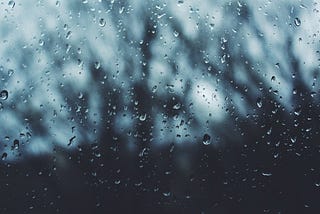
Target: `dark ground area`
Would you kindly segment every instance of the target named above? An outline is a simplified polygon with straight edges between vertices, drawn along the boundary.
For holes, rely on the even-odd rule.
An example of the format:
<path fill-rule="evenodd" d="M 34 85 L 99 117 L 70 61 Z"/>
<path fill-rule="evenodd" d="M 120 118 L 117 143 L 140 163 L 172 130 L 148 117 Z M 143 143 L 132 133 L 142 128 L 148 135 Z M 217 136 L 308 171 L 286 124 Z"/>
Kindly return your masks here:
<path fill-rule="evenodd" d="M 1 198 L 0 203 L 1 213 L 318 213 L 320 208 L 319 200 L 320 196 L 319 153 L 316 144 L 302 154 L 298 155 L 294 152 L 280 151 L 276 159 L 268 144 L 258 144 L 241 147 L 226 147 L 219 149 L 203 145 L 191 146 L 175 146 L 169 145 L 155 151 L 151 149 L 143 154 L 129 154 L 120 145 L 113 147 L 81 147 L 81 151 L 66 154 L 56 149 L 54 157 L 40 157 L 27 159 L 16 163 L 1 163 Z M 190 164 L 183 168 L 176 158 L 186 154 Z"/>

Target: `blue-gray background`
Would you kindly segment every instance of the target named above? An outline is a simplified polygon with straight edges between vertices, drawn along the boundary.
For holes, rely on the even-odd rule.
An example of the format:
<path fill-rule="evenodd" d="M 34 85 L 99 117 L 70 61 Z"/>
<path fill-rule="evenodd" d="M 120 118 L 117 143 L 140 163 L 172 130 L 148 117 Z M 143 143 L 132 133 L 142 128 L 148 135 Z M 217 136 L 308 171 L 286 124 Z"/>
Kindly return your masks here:
<path fill-rule="evenodd" d="M 1 96 L 0 111 L 1 193 L 0 208 L 6 213 L 83 213 L 127 212 L 226 213 L 242 212 L 251 213 L 302 213 L 320 209 L 316 200 L 320 192 L 319 135 L 319 75 L 320 55 L 319 51 L 320 5 L 317 1 L 202 1 L 198 0 L 160 1 L 133 0 L 129 1 L 104 0 L 36 1 L 0 1 L 0 90 L 8 91 L 8 99 Z"/>

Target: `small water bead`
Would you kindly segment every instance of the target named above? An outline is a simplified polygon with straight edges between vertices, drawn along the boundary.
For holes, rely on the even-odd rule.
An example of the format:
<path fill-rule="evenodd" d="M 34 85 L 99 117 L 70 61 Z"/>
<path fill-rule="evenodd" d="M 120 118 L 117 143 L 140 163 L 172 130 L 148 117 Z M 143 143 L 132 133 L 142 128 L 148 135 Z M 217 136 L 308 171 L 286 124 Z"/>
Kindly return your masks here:
<path fill-rule="evenodd" d="M 105 19 L 101 18 L 99 21 L 99 25 L 102 27 L 103 27 L 107 24 L 106 23 Z"/>
<path fill-rule="evenodd" d="M 157 90 L 157 85 L 154 85 L 152 88 L 152 93 L 155 93 Z"/>
<path fill-rule="evenodd" d="M 38 41 L 40 46 L 43 46 L 44 45 L 44 41 L 42 39 L 38 39 L 40 40 Z"/>
<path fill-rule="evenodd" d="M 302 108 L 300 107 L 298 107 L 294 109 L 294 114 L 298 116 L 301 114 Z"/>
<path fill-rule="evenodd" d="M 98 61 L 94 63 L 95 70 L 96 68 L 98 70 L 101 66 L 100 61 L 99 63 Z"/>
<path fill-rule="evenodd" d="M 139 120 L 141 121 L 145 121 L 147 116 L 146 114 L 142 114 L 141 116 L 140 114 Z"/>
<path fill-rule="evenodd" d="M 174 105 L 173 108 L 175 110 L 179 110 L 181 108 L 181 104 L 179 103 L 178 103 Z"/>
<path fill-rule="evenodd" d="M 260 98 L 258 98 L 256 102 L 257 105 L 260 109 L 262 106 L 262 99 Z"/>
<path fill-rule="evenodd" d="M 297 26 L 300 26 L 301 24 L 301 20 L 299 18 L 295 18 L 294 20 L 294 24 Z"/>
<path fill-rule="evenodd" d="M 14 74 L 14 70 L 13 69 L 9 69 L 8 71 L 8 75 L 9 77 L 13 75 Z"/>
<path fill-rule="evenodd" d="M 70 32 L 69 30 L 66 35 L 66 39 L 70 39 L 70 38 L 72 34 L 71 30 Z"/>
<path fill-rule="evenodd" d="M 210 139 L 211 141 L 211 136 L 209 134 L 205 134 L 203 137 L 203 143 L 204 145 L 208 145 L 211 143 Z"/>
<path fill-rule="evenodd" d="M 177 5 L 180 6 L 185 2 L 182 0 L 178 0 Z"/>
<path fill-rule="evenodd" d="M 0 99 L 5 100 L 8 98 L 8 91 L 6 90 L 2 90 L 0 93 Z"/>
<path fill-rule="evenodd" d="M 16 139 L 13 141 L 13 145 L 14 149 L 18 149 L 20 144 L 19 142 L 20 141 Z"/>
<path fill-rule="evenodd" d="M 7 160 L 6 159 L 8 155 L 5 151 L 2 155 L 1 159 L 3 160 Z"/>
<path fill-rule="evenodd" d="M 174 30 L 173 34 L 176 38 L 177 37 L 179 36 L 179 32 L 175 31 Z"/>

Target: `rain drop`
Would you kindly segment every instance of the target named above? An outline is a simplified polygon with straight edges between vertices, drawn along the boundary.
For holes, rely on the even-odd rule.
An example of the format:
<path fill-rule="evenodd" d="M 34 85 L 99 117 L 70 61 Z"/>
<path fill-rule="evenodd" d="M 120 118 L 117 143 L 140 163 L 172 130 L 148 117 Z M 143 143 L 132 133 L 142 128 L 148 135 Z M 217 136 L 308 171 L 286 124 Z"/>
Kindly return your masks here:
<path fill-rule="evenodd" d="M 166 197 L 168 197 L 172 194 L 169 192 L 165 192 L 162 194 Z"/>
<path fill-rule="evenodd" d="M 263 176 L 268 177 L 272 176 L 272 173 L 262 173 Z"/>
<path fill-rule="evenodd" d="M 140 114 L 139 120 L 141 121 L 145 121 L 146 119 L 146 114 L 142 114 L 141 116 Z"/>
<path fill-rule="evenodd" d="M 155 93 L 157 90 L 157 85 L 154 85 L 152 88 L 152 93 Z"/>
<path fill-rule="evenodd" d="M 260 98 L 258 98 L 256 102 L 257 105 L 260 109 L 262 106 L 262 99 Z"/>
<path fill-rule="evenodd" d="M 18 149 L 19 147 L 19 143 L 20 145 L 19 140 L 15 139 L 13 142 L 13 147 L 14 149 Z"/>
<path fill-rule="evenodd" d="M 16 3 L 12 0 L 10 0 L 8 3 L 8 5 L 12 8 L 14 8 L 15 4 Z"/>
<path fill-rule="evenodd" d="M 8 98 L 8 91 L 6 90 L 2 90 L 0 93 L 0 99 L 5 100 Z"/>
<path fill-rule="evenodd" d="M 301 114 L 301 110 L 303 110 L 299 107 L 298 107 L 294 110 L 294 114 L 298 116 Z"/>
<path fill-rule="evenodd" d="M 301 20 L 299 18 L 295 18 L 294 20 L 294 24 L 297 26 L 300 26 L 301 24 Z"/>
<path fill-rule="evenodd" d="M 203 136 L 203 143 L 204 145 L 208 145 L 212 142 L 210 142 L 211 138 L 210 135 L 206 134 Z"/>
<path fill-rule="evenodd" d="M 44 41 L 41 39 L 39 39 L 39 45 L 42 46 L 44 45 Z"/>
<path fill-rule="evenodd" d="M 102 27 L 103 27 L 107 24 L 106 23 L 105 19 L 101 18 L 99 21 L 99 25 Z"/>
<path fill-rule="evenodd" d="M 70 31 L 68 31 L 66 35 L 66 39 L 69 39 L 71 36 L 72 32 Z"/>
<path fill-rule="evenodd" d="M 94 63 L 94 65 L 95 69 L 99 69 L 101 65 L 100 62 L 99 63 L 98 61 Z"/>
<path fill-rule="evenodd" d="M 175 37 L 178 37 L 179 36 L 179 32 L 175 31 L 173 33 Z"/>
<path fill-rule="evenodd" d="M 173 108 L 175 110 L 179 110 L 181 108 L 181 104 L 179 103 L 178 103 L 174 105 Z"/>
<path fill-rule="evenodd" d="M 7 158 L 7 153 L 5 151 L 2 155 L 1 159 L 4 160 Z"/>
<path fill-rule="evenodd" d="M 13 75 L 14 74 L 14 70 L 13 69 L 9 69 L 8 71 L 8 75 L 9 77 Z"/>
<path fill-rule="evenodd" d="M 185 2 L 183 0 L 179 0 L 177 4 L 179 6 L 180 6 Z"/>

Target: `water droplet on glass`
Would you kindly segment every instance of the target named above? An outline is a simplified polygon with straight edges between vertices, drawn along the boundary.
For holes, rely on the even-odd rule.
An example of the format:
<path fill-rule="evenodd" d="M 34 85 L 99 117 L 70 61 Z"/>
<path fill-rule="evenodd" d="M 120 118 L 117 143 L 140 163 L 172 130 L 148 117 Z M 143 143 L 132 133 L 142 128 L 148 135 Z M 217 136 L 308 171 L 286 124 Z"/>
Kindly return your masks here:
<path fill-rule="evenodd" d="M 177 3 L 178 6 L 180 6 L 185 2 L 183 0 L 179 0 Z"/>
<path fill-rule="evenodd" d="M 69 144 L 68 142 L 67 146 L 70 146 L 73 142 L 76 137 L 77 136 L 73 136 L 73 137 L 69 139 Z"/>
<path fill-rule="evenodd" d="M 105 19 L 101 18 L 99 21 L 99 25 L 102 27 L 103 27 L 107 24 L 106 23 Z"/>
<path fill-rule="evenodd" d="M 179 36 L 179 32 L 175 31 L 174 30 L 173 34 L 176 38 L 177 37 Z"/>
<path fill-rule="evenodd" d="M 275 75 L 274 77 L 273 75 L 271 78 L 271 81 L 275 81 L 276 79 Z"/>
<path fill-rule="evenodd" d="M 83 98 L 83 93 L 81 92 L 79 92 L 78 98 L 81 99 Z"/>
<path fill-rule="evenodd" d="M 226 55 L 224 54 L 221 58 L 221 62 L 223 65 L 226 61 Z"/>
<path fill-rule="evenodd" d="M 1 159 L 4 160 L 7 158 L 7 153 L 5 151 L 2 155 Z"/>
<path fill-rule="evenodd" d="M 39 45 L 42 46 L 44 45 L 44 41 L 41 39 L 39 39 Z"/>
<path fill-rule="evenodd" d="M 19 147 L 19 140 L 15 139 L 13 143 L 13 145 L 14 149 L 18 149 Z"/>
<path fill-rule="evenodd" d="M 123 13 L 125 8 L 124 7 L 120 7 L 122 8 L 119 8 L 119 14 L 122 14 Z"/>
<path fill-rule="evenodd" d="M 94 65 L 95 69 L 99 69 L 101 65 L 100 62 L 95 62 Z"/>
<path fill-rule="evenodd" d="M 172 194 L 169 192 L 165 192 L 162 194 L 166 197 L 168 197 Z"/>
<path fill-rule="evenodd" d="M 208 145 L 212 142 L 210 142 L 211 138 L 210 135 L 206 134 L 203 136 L 203 143 L 204 145 Z"/>
<path fill-rule="evenodd" d="M 12 0 L 10 0 L 8 3 L 8 5 L 12 8 L 14 8 L 15 4 L 16 3 Z"/>
<path fill-rule="evenodd" d="M 68 31 L 66 35 L 66 39 L 69 39 L 71 36 L 72 32 L 70 31 Z"/>
<path fill-rule="evenodd" d="M 317 96 L 316 95 L 316 92 L 312 91 L 311 93 L 310 91 L 310 96 L 313 97 Z"/>
<path fill-rule="evenodd" d="M 297 138 L 294 136 L 295 137 L 290 137 L 291 142 L 294 143 L 295 143 Z"/>
<path fill-rule="evenodd" d="M 2 90 L 0 93 L 0 99 L 5 100 L 8 98 L 8 91 L 6 90 Z"/>
<path fill-rule="evenodd" d="M 272 173 L 262 173 L 262 175 L 268 177 L 272 176 Z"/>
<path fill-rule="evenodd" d="M 174 105 L 173 108 L 173 109 L 178 110 L 181 108 L 181 104 L 179 103 L 178 103 Z"/>
<path fill-rule="evenodd" d="M 295 18 L 294 20 L 294 24 L 297 26 L 300 26 L 301 24 L 301 20 L 299 18 Z"/>
<path fill-rule="evenodd" d="M 297 89 L 293 89 L 292 93 L 295 95 L 296 93 L 297 95 Z"/>
<path fill-rule="evenodd" d="M 141 116 L 140 114 L 139 120 L 141 121 L 145 121 L 146 119 L 146 114 L 142 114 Z"/>
<path fill-rule="evenodd" d="M 260 98 L 258 98 L 256 102 L 257 105 L 260 109 L 262 106 L 262 99 Z"/>
<path fill-rule="evenodd" d="M 303 110 L 299 107 L 294 110 L 294 114 L 298 116 L 301 114 L 301 110 Z"/>
<path fill-rule="evenodd" d="M 14 74 L 14 70 L 13 69 L 9 69 L 8 71 L 8 75 L 9 77 L 13 75 Z"/>
<path fill-rule="evenodd" d="M 155 93 L 157 90 L 157 85 L 156 85 L 152 87 L 152 93 Z"/>

